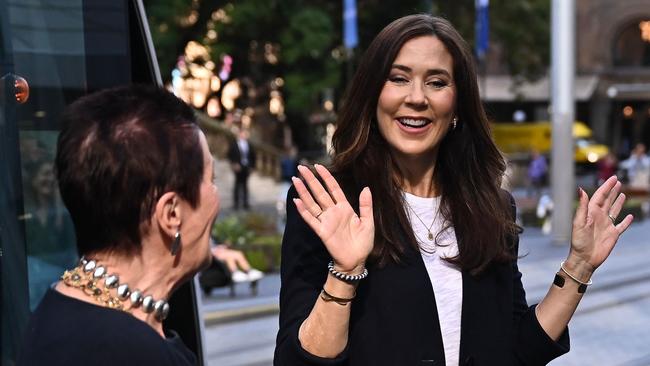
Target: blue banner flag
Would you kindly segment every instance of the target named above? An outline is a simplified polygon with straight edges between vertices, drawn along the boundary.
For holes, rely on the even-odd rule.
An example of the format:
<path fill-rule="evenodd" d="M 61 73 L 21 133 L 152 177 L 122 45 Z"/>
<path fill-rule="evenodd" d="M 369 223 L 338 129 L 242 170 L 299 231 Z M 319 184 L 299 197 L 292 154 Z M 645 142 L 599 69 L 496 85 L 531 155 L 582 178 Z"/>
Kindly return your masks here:
<path fill-rule="evenodd" d="M 358 44 L 357 19 L 357 15 L 356 0 L 344 0 L 343 22 L 344 24 L 344 46 L 349 49 L 355 48 Z"/>
<path fill-rule="evenodd" d="M 484 57 L 488 49 L 489 43 L 489 0 L 475 0 L 476 19 L 475 22 L 475 51 L 478 58 L 480 59 Z"/>

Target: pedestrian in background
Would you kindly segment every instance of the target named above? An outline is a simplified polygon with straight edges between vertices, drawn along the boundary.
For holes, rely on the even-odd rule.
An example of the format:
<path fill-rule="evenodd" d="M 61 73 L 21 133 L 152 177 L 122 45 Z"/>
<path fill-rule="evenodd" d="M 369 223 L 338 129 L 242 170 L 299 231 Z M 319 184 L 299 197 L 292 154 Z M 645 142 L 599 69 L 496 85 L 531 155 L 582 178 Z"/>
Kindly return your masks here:
<path fill-rule="evenodd" d="M 646 148 L 644 144 L 640 143 L 634 147 L 629 158 L 621 162 L 621 168 L 626 170 L 630 187 L 645 190 L 650 189 L 650 157 L 646 155 Z"/>
<path fill-rule="evenodd" d="M 240 250 L 234 249 L 227 244 L 222 243 L 213 245 L 211 251 L 215 259 L 221 261 L 226 265 L 230 272 L 232 281 L 236 283 L 257 281 L 263 278 L 264 274 L 262 271 L 252 268 L 244 253 Z"/>
<path fill-rule="evenodd" d="M 618 165 L 617 159 L 614 154 L 610 150 L 597 164 L 597 185 L 603 184 L 608 178 L 617 173 Z"/>
<path fill-rule="evenodd" d="M 468 45 L 447 20 L 429 15 L 413 15 L 396 20 L 381 31 L 368 48 L 350 84 L 333 139 L 333 175 L 323 166 L 315 165 L 316 175 L 305 166 L 298 167 L 304 181 L 295 177 L 287 201 L 288 215 L 282 250 L 280 321 L 274 365 L 393 365 L 542 365 L 570 350 L 567 325 L 596 269 L 606 259 L 621 233 L 632 223 L 631 215 L 618 224 L 613 223 L 625 199 L 614 176 L 604 183 L 590 199 L 581 189 L 569 254 L 561 266 L 549 291 L 539 304 L 528 307 L 517 264 L 519 229 L 515 223 L 515 207 L 511 195 L 499 188 L 506 164 L 490 136 L 489 125 L 479 97 L 474 59 Z"/>
<path fill-rule="evenodd" d="M 245 210 L 250 209 L 249 198 L 248 180 L 251 172 L 255 167 L 256 156 L 254 147 L 249 142 L 249 134 L 248 130 L 242 128 L 236 131 L 237 138 L 231 145 L 228 153 L 228 157 L 235 176 L 234 193 L 233 191 L 234 201 L 234 209 L 237 210 L 242 205 Z"/>
<path fill-rule="evenodd" d="M 167 302 L 173 292 L 211 262 L 210 231 L 219 209 L 219 197 L 214 181 L 213 160 L 204 135 L 199 129 L 193 110 L 167 90 L 151 87 L 131 86 L 106 90 L 80 98 L 65 110 L 57 146 L 56 172 L 62 199 L 74 224 L 78 254 L 82 256 L 77 266 L 63 273 L 60 281 L 47 291 L 27 326 L 23 347 L 16 365 L 196 365 L 197 359 L 174 331 L 164 328 L 163 321 L 171 310 Z"/>
<path fill-rule="evenodd" d="M 531 152 L 531 156 L 527 174 L 529 182 L 528 196 L 534 195 L 535 197 L 539 197 L 543 188 L 546 185 L 548 176 L 548 167 L 546 159 L 540 152 L 534 149 Z"/>

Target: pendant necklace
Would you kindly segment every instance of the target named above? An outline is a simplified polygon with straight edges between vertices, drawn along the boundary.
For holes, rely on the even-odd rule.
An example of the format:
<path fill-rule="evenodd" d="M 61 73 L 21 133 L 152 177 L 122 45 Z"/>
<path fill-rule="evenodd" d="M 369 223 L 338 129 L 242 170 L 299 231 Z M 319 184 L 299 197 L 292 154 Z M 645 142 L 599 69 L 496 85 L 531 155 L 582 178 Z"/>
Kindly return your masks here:
<path fill-rule="evenodd" d="M 428 234 L 427 237 L 429 241 L 433 241 L 434 240 L 434 236 L 432 232 L 431 233 L 431 229 L 434 224 L 437 217 L 439 211 L 439 207 L 431 223 L 428 227 L 408 202 L 406 199 L 404 201 L 407 205 L 410 210 L 422 224 L 426 229 Z"/>

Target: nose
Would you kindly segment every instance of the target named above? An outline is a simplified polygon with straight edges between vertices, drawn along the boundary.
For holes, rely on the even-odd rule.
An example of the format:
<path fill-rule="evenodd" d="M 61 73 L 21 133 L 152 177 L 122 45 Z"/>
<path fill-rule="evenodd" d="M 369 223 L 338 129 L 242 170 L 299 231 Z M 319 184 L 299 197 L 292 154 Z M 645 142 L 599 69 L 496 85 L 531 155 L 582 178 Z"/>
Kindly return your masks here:
<path fill-rule="evenodd" d="M 423 86 L 419 82 L 414 82 L 411 86 L 407 95 L 405 99 L 405 103 L 415 107 L 419 107 L 426 106 L 427 100 L 423 90 Z"/>

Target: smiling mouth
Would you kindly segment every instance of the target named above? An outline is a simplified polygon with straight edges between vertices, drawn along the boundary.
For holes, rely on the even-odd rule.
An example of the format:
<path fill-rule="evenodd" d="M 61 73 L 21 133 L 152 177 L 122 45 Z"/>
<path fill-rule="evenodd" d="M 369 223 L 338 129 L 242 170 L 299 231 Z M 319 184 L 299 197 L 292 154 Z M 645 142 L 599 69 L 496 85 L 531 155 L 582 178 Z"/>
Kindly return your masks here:
<path fill-rule="evenodd" d="M 433 122 L 429 119 L 425 118 L 410 118 L 403 117 L 395 119 L 404 126 L 414 128 L 420 128 L 426 126 Z"/>

